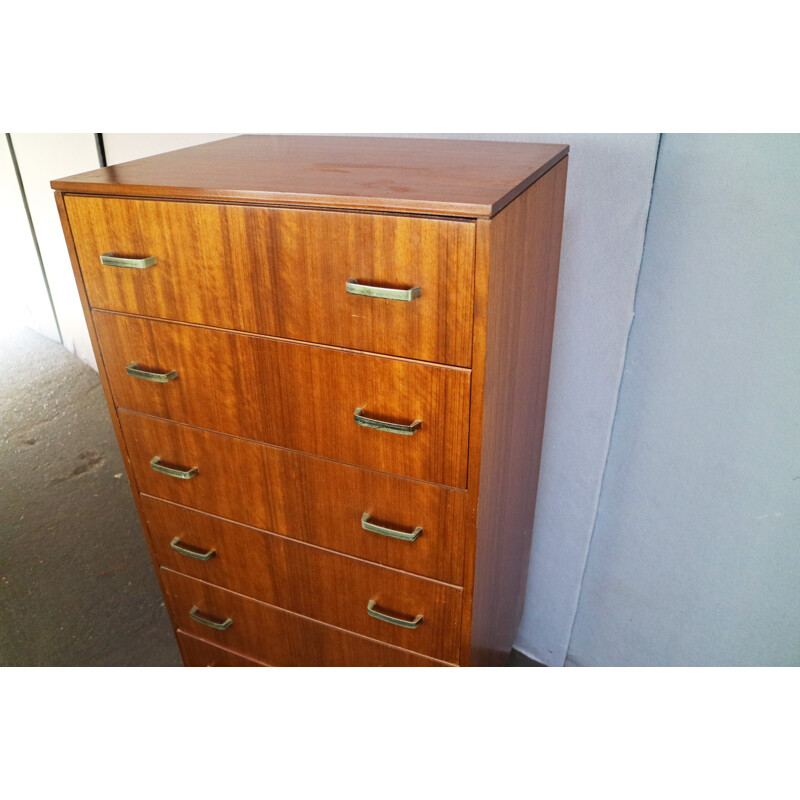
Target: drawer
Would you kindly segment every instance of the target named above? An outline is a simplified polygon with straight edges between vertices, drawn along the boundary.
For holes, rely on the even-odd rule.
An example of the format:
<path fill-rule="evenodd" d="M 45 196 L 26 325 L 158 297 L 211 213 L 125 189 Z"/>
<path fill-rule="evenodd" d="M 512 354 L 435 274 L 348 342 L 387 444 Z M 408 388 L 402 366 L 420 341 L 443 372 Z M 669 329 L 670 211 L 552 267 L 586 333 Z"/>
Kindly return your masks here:
<path fill-rule="evenodd" d="M 373 469 L 460 488 L 466 487 L 470 381 L 470 371 L 175 323 L 169 323 L 97 311 L 93 318 L 116 406 Z M 421 420 L 420 428 L 411 435 L 401 435 L 356 424 L 354 413 L 359 408 L 370 418 L 406 426 Z M 176 379 L 162 382 L 140 379 L 125 373 L 128 364 L 160 373 L 176 372 Z"/>
<path fill-rule="evenodd" d="M 254 667 L 269 666 L 245 657 L 221 647 L 216 646 L 195 637 L 179 631 L 176 636 L 185 666 L 192 667 Z"/>
<path fill-rule="evenodd" d="M 320 623 L 162 568 L 160 572 L 168 608 L 176 629 L 273 666 L 447 666 L 441 662 Z M 189 613 L 196 607 L 197 613 L 218 624 L 230 623 L 226 629 L 219 630 L 196 621 Z"/>
<path fill-rule="evenodd" d="M 352 348 L 469 367 L 471 354 L 475 230 L 472 222 L 363 213 L 302 210 L 201 203 L 66 196 L 66 206 L 89 302 L 92 307 Z M 353 278 L 361 284 L 393 289 L 421 288 L 419 296 L 409 301 L 384 299 L 347 293 L 347 281 Z M 156 264 L 142 270 L 101 265 L 100 256 L 107 253 L 129 258 L 155 257 Z"/>
<path fill-rule="evenodd" d="M 466 523 L 466 493 L 370 471 L 153 418 L 121 411 L 119 417 L 137 486 L 141 492 L 225 518 L 367 560 L 455 584 L 463 583 L 463 540 Z M 157 455 L 167 463 L 198 467 L 198 474 L 188 481 L 153 471 L 149 461 Z M 363 514 L 370 515 L 365 523 L 408 535 L 421 528 L 413 542 L 363 528 Z M 148 498 L 141 499 L 149 509 Z"/>
<path fill-rule="evenodd" d="M 460 639 L 461 589 L 380 566 L 162 502 L 145 498 L 144 509 L 149 529 L 152 552 L 159 565 L 301 615 L 445 661 L 457 661 Z M 370 615 L 367 608 L 370 601 L 375 603 L 374 613 L 382 613 L 405 623 L 421 617 L 422 621 L 410 628 Z"/>

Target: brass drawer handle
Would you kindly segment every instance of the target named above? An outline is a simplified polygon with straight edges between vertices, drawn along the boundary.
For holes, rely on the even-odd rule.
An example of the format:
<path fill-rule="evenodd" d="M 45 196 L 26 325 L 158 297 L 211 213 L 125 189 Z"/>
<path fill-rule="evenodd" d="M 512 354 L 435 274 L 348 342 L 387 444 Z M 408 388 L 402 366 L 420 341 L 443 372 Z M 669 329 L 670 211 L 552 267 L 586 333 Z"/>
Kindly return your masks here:
<path fill-rule="evenodd" d="M 144 380 L 155 382 L 164 383 L 177 379 L 178 375 L 177 370 L 171 370 L 165 373 L 152 372 L 139 369 L 137 363 L 133 362 L 126 366 L 126 372 L 129 376 Z"/>
<path fill-rule="evenodd" d="M 388 422 L 363 416 L 364 408 L 356 408 L 354 412 L 354 421 L 359 425 L 366 427 L 402 435 L 414 435 L 417 431 L 421 429 L 422 420 L 415 420 L 410 424 L 406 425 Z"/>
<path fill-rule="evenodd" d="M 174 537 L 169 546 L 175 551 L 182 555 L 202 561 L 207 561 L 216 555 L 216 550 L 212 548 L 203 553 L 198 549 L 191 549 L 183 544 L 179 537 Z"/>
<path fill-rule="evenodd" d="M 155 456 L 150 461 L 151 468 L 155 471 L 168 476 L 187 480 L 193 478 L 198 474 L 199 470 L 197 467 L 193 467 L 187 470 L 178 469 L 167 467 L 161 464 L 161 457 Z"/>
<path fill-rule="evenodd" d="M 100 256 L 101 265 L 126 268 L 144 269 L 156 265 L 157 261 L 156 257 L 148 257 L 139 259 L 119 257 L 115 256 L 111 253 L 105 253 Z"/>
<path fill-rule="evenodd" d="M 197 622 L 217 630 L 225 631 L 233 624 L 233 620 L 229 617 L 222 621 L 220 621 L 203 613 L 195 604 L 188 613 L 190 617 Z"/>
<path fill-rule="evenodd" d="M 370 523 L 371 515 L 365 512 L 362 516 L 361 521 L 361 525 L 364 530 L 409 542 L 415 541 L 423 532 L 423 528 L 418 526 L 410 533 L 400 531 L 384 527 L 371 522 Z"/>
<path fill-rule="evenodd" d="M 368 602 L 367 611 L 368 615 L 376 619 L 390 623 L 404 628 L 415 629 L 420 625 L 423 620 L 423 615 L 418 615 L 412 620 L 407 620 L 383 613 L 375 609 L 376 603 L 371 598 Z"/>
<path fill-rule="evenodd" d="M 421 295 L 421 287 L 415 286 L 408 289 L 395 289 L 361 284 L 355 279 L 350 278 L 346 282 L 346 291 L 351 294 L 369 297 L 409 302 Z"/>

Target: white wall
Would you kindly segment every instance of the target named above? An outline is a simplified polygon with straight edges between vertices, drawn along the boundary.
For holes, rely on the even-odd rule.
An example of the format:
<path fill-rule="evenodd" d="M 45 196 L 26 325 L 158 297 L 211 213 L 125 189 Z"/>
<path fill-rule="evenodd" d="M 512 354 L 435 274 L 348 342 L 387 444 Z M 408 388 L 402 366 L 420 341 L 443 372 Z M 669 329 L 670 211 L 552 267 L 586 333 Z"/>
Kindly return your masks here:
<path fill-rule="evenodd" d="M 611 434 L 639 272 L 658 143 L 658 135 L 609 135 L 564 133 L 536 139 L 562 141 L 571 145 L 561 263 L 546 421 L 525 611 L 515 647 L 545 664 L 558 667 L 564 663 L 581 586 Z"/>
<path fill-rule="evenodd" d="M 649 225 L 617 415 L 568 663 L 592 666 L 800 666 L 800 282 L 800 138 L 796 135 L 664 135 L 659 156 Z"/>
<path fill-rule="evenodd" d="M 95 361 L 58 213 L 50 183 L 54 179 L 97 168 L 99 164 L 93 133 L 83 134 L 12 134 L 12 139 L 39 245 L 64 345 L 84 361 L 96 368 Z"/>
<path fill-rule="evenodd" d="M 103 138 L 107 165 L 114 165 L 169 151 L 230 137 L 237 134 L 203 133 L 104 133 Z"/>
<path fill-rule="evenodd" d="M 6 137 L 0 138 L 0 224 L 2 247 L 2 258 L 0 262 L 3 289 L 0 295 L 0 329 L 12 329 L 18 326 L 27 326 L 56 341 L 60 341 L 60 337 L 40 265 L 12 158 Z"/>

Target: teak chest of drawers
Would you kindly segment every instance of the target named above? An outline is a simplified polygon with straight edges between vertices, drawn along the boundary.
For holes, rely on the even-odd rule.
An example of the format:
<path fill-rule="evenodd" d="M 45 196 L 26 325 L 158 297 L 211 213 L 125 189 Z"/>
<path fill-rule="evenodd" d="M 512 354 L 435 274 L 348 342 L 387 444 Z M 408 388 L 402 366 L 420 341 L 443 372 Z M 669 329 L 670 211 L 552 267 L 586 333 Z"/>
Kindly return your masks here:
<path fill-rule="evenodd" d="M 545 413 L 567 167 L 567 147 L 556 145 L 412 139 L 244 136 L 105 168 L 52 183 L 111 414 L 166 603 L 186 665 L 363 666 L 504 665 L 522 615 Z"/>

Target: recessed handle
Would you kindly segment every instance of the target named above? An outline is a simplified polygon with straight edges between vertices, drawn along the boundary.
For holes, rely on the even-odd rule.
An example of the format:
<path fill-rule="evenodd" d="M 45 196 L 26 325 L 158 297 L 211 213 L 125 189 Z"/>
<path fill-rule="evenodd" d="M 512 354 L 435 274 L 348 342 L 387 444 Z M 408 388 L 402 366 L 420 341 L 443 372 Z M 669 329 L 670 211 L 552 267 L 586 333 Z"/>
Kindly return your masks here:
<path fill-rule="evenodd" d="M 415 420 L 409 424 L 403 424 L 393 423 L 382 420 L 367 417 L 363 415 L 364 408 L 356 408 L 354 412 L 354 420 L 357 424 L 362 426 L 396 434 L 412 436 L 421 429 L 422 420 Z"/>
<path fill-rule="evenodd" d="M 188 613 L 190 617 L 197 622 L 211 628 L 222 631 L 226 630 L 233 624 L 233 620 L 229 617 L 224 620 L 220 620 L 210 616 L 201 611 L 195 604 Z"/>
<path fill-rule="evenodd" d="M 351 294 L 375 298 L 409 302 L 421 295 L 421 287 L 415 286 L 408 289 L 397 289 L 361 284 L 355 279 L 350 278 L 346 282 L 346 291 Z"/>
<path fill-rule="evenodd" d="M 202 561 L 207 561 L 216 555 L 216 550 L 212 548 L 204 552 L 199 549 L 193 548 L 182 543 L 179 537 L 174 537 L 170 544 L 172 549 L 182 555 Z"/>
<path fill-rule="evenodd" d="M 151 468 L 155 471 L 168 476 L 186 480 L 193 478 L 198 474 L 199 470 L 196 466 L 186 470 L 167 467 L 161 464 L 161 457 L 155 456 L 150 461 Z"/>
<path fill-rule="evenodd" d="M 126 372 L 129 376 L 144 380 L 155 382 L 164 383 L 177 379 L 178 375 L 177 371 L 173 370 L 163 373 L 153 372 L 139 369 L 137 363 L 133 362 L 126 366 Z"/>
<path fill-rule="evenodd" d="M 139 269 L 144 269 L 156 265 L 157 261 L 156 257 L 149 257 L 136 259 L 132 258 L 118 257 L 110 253 L 105 253 L 100 256 L 101 264 L 108 266 Z"/>
<path fill-rule="evenodd" d="M 370 522 L 371 517 L 370 514 L 365 512 L 362 516 L 361 521 L 361 525 L 364 530 L 376 533 L 381 535 L 398 539 L 409 542 L 415 541 L 423 532 L 423 528 L 418 526 L 410 533 L 387 528 Z"/>
<path fill-rule="evenodd" d="M 420 625 L 423 620 L 423 615 L 418 615 L 412 620 L 403 619 L 381 612 L 376 609 L 376 602 L 371 598 L 368 602 L 367 611 L 368 615 L 376 619 L 401 627 L 411 629 L 415 629 Z"/>

